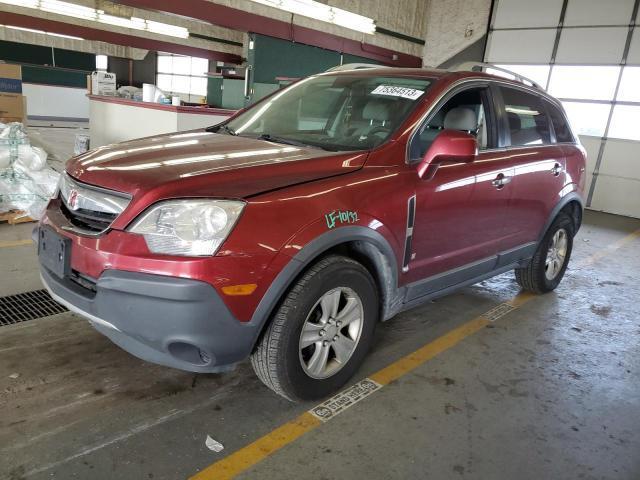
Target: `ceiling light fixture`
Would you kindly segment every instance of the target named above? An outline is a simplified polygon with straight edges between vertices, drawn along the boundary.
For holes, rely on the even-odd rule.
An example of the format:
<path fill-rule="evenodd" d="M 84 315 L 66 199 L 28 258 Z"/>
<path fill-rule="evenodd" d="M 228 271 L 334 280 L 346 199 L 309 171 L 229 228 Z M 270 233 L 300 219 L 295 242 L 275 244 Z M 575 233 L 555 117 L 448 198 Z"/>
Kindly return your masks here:
<path fill-rule="evenodd" d="M 177 26 L 135 17 L 127 18 L 106 14 L 103 10 L 99 10 L 68 2 L 57 0 L 0 0 L 0 4 L 3 4 L 39 10 L 42 11 L 105 24 L 119 27 L 132 29 L 180 38 L 189 38 L 189 32 L 187 28 Z"/>
<path fill-rule="evenodd" d="M 371 18 L 367 17 L 321 3 L 314 0 L 251 0 L 258 3 L 290 12 L 299 15 L 330 23 L 354 30 L 369 34 L 374 34 L 376 30 L 375 21 Z"/>
<path fill-rule="evenodd" d="M 39 30 L 21 27 L 8 25 L 0 25 L 0 27 L 4 27 L 10 29 L 46 35 L 64 38 L 68 39 L 77 40 L 83 41 L 84 39 L 80 37 L 61 34 Z"/>

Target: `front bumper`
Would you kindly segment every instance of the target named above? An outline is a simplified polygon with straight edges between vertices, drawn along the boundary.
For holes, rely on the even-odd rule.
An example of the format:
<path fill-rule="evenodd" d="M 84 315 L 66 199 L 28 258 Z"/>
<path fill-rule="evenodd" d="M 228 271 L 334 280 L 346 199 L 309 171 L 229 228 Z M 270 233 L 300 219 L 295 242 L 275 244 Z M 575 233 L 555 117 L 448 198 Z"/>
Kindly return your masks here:
<path fill-rule="evenodd" d="M 248 357 L 259 332 L 256 326 L 236 320 L 212 286 L 198 280 L 118 270 L 106 270 L 96 281 L 95 290 L 86 288 L 67 278 L 61 279 L 41 266 L 41 275 L 43 283 L 54 299 L 74 312 L 87 318 L 96 329 L 126 351 L 144 360 L 183 370 L 197 372 L 217 372 L 230 369 L 236 363 Z"/>

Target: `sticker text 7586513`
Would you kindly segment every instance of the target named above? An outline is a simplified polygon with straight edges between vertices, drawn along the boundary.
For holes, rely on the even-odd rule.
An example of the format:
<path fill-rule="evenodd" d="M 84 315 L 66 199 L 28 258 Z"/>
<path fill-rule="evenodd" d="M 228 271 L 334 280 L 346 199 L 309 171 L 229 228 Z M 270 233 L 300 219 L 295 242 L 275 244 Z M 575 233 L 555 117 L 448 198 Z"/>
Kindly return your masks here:
<path fill-rule="evenodd" d="M 412 100 L 418 99 L 424 92 L 424 91 L 411 88 L 395 86 L 384 85 L 380 85 L 374 89 L 370 94 L 377 95 L 384 95 L 391 96 L 400 97 Z"/>

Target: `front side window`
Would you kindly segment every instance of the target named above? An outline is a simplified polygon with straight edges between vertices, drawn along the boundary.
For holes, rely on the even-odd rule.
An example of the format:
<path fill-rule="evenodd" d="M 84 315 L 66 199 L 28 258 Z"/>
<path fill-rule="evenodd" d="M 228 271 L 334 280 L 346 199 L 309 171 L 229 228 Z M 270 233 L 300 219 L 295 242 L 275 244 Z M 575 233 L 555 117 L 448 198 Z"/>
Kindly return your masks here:
<path fill-rule="evenodd" d="M 461 92 L 455 95 L 442 106 L 418 131 L 413 137 L 409 150 L 411 163 L 422 159 L 436 137 L 442 130 L 451 129 L 466 132 L 476 137 L 478 142 L 478 148 L 482 150 L 493 146 L 490 137 L 487 116 L 485 88 L 472 88 Z"/>
<path fill-rule="evenodd" d="M 428 79 L 396 77 L 373 77 L 355 74 L 351 75 L 326 75 L 306 78 L 248 109 L 226 125 L 226 131 L 239 135 L 294 144 L 298 143 L 330 150 L 364 150 L 373 148 L 385 142 L 403 122 L 424 96 L 433 81 Z"/>
<path fill-rule="evenodd" d="M 506 87 L 500 87 L 503 99 L 511 141 L 510 146 L 522 146 L 550 144 L 550 134 L 549 121 L 542 100 L 536 96 L 520 90 Z"/>

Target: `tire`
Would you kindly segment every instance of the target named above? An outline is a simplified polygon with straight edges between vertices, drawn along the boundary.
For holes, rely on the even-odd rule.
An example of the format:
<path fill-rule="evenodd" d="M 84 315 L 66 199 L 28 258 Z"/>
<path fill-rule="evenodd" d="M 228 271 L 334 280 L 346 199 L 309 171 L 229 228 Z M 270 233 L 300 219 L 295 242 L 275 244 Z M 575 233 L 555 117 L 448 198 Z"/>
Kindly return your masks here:
<path fill-rule="evenodd" d="M 538 294 L 550 292 L 558 286 L 564 275 L 568 265 L 572 250 L 574 233 L 574 225 L 572 220 L 566 213 L 560 213 L 548 229 L 539 245 L 537 250 L 530 262 L 524 267 L 515 269 L 515 277 L 517 282 L 524 290 Z M 552 254 L 551 250 L 556 240 L 555 248 L 562 244 L 562 237 L 565 242 L 565 248 L 556 248 L 556 253 Z M 560 265 L 554 261 L 561 259 L 560 253 L 565 250 Z M 550 262 L 546 263 L 549 258 Z"/>
<path fill-rule="evenodd" d="M 314 400 L 326 397 L 335 392 L 351 378 L 363 361 L 371 345 L 374 331 L 379 315 L 379 303 L 376 285 L 370 273 L 358 262 L 344 256 L 332 255 L 320 260 L 308 269 L 289 290 L 260 340 L 251 358 L 253 369 L 262 382 L 276 393 L 292 401 L 305 400 Z M 320 369 L 322 361 L 326 361 L 325 369 Z M 346 355 L 348 347 L 352 353 Z"/>

